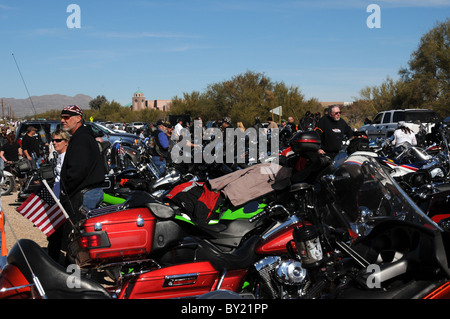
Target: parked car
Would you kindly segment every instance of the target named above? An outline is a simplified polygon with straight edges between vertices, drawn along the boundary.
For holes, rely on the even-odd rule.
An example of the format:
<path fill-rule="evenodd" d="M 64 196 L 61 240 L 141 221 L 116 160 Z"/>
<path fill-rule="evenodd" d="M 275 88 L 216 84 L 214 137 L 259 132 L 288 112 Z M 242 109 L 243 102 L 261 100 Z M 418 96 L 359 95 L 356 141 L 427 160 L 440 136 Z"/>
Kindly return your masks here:
<path fill-rule="evenodd" d="M 369 124 L 363 125 L 360 129 L 360 131 L 365 132 L 370 139 L 375 139 L 379 137 L 388 137 L 392 136 L 400 121 L 404 121 L 406 126 L 410 128 L 416 135 L 419 131 L 420 125 L 423 125 L 428 134 L 438 118 L 438 115 L 433 110 L 425 109 L 400 109 L 398 110 L 389 110 L 378 113 Z"/>
<path fill-rule="evenodd" d="M 27 132 L 28 127 L 32 126 L 36 128 L 37 132 L 40 136 L 43 143 L 49 143 L 51 140 L 51 133 L 57 129 L 61 127 L 61 121 L 57 120 L 33 120 L 31 121 L 26 121 L 21 123 L 16 130 L 16 139 L 20 144 L 23 137 Z"/>
<path fill-rule="evenodd" d="M 135 133 L 139 130 L 143 129 L 143 128 L 145 124 L 144 122 L 132 122 L 127 128 L 129 132 L 134 133 Z"/>
<path fill-rule="evenodd" d="M 86 122 L 87 125 L 91 126 L 95 136 L 97 137 L 101 137 L 103 140 L 108 141 L 112 144 L 116 141 L 121 141 L 133 146 L 138 145 L 140 139 L 138 135 L 129 133 L 121 133 L 111 129 L 103 125 L 96 122 Z"/>
<path fill-rule="evenodd" d="M 47 143 L 51 142 L 51 133 L 62 126 L 60 120 L 41 120 L 39 121 L 27 121 L 20 124 L 16 131 L 16 139 L 20 142 L 22 138 L 26 133 L 29 126 L 34 126 L 38 130 L 38 134 L 41 136 L 42 142 Z M 139 142 L 139 136 L 134 134 L 126 133 L 120 133 L 108 128 L 105 126 L 96 122 L 85 122 L 85 124 L 91 127 L 96 137 L 101 137 L 103 140 L 108 141 L 112 144 L 116 141 L 121 141 L 125 142 L 130 145 L 137 145 Z"/>

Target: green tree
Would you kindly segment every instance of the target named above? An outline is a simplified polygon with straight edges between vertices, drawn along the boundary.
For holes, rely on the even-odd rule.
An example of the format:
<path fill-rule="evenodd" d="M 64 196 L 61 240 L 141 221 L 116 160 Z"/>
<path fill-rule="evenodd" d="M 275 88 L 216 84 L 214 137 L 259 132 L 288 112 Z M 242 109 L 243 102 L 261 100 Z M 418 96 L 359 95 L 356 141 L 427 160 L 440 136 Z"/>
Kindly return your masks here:
<path fill-rule="evenodd" d="M 94 99 L 92 99 L 89 103 L 90 108 L 94 110 L 100 110 L 100 109 L 103 104 L 108 102 L 108 101 L 104 95 L 99 95 Z"/>
<path fill-rule="evenodd" d="M 109 102 L 105 102 L 100 106 L 99 110 L 99 114 L 101 118 L 107 119 L 111 121 L 113 120 L 113 115 L 116 114 L 120 113 L 121 107 L 121 105 L 113 100 L 114 101 Z"/>
<path fill-rule="evenodd" d="M 248 71 L 245 73 L 234 76 L 229 80 L 208 85 L 204 93 L 196 91 L 189 93 L 184 93 L 183 98 L 173 98 L 170 114 L 184 114 L 192 116 L 190 117 L 201 116 L 205 120 L 219 120 L 226 116 L 230 116 L 233 122 L 242 121 L 246 127 L 253 125 L 255 116 L 260 117 L 263 121 L 269 116 L 271 116 L 271 110 L 281 105 L 283 108 L 283 117 L 292 116 L 297 117 L 297 120 L 305 113 L 307 108 L 318 107 L 317 100 L 313 99 L 306 102 L 303 95 L 298 87 L 288 87 L 283 82 L 275 83 L 263 73 Z M 274 120 L 280 120 L 276 115 Z"/>
<path fill-rule="evenodd" d="M 439 23 L 422 37 L 418 47 L 412 54 L 408 64 L 409 68 L 403 68 L 399 70 L 400 79 L 394 80 L 388 77 L 381 85 L 363 88 L 359 93 L 360 95 L 355 104 L 359 106 L 356 111 L 358 115 L 355 121 L 359 121 L 366 117 L 371 118 L 379 112 L 384 110 L 393 109 L 420 108 L 428 108 L 433 109 L 442 116 L 447 116 L 449 111 L 448 102 L 450 99 L 450 19 L 447 19 L 444 23 Z"/>
<path fill-rule="evenodd" d="M 422 102 L 423 107 L 430 108 L 443 115 L 449 112 L 448 104 L 450 96 L 450 18 L 443 22 L 439 23 L 422 37 L 418 47 L 412 54 L 408 64 L 409 68 L 399 70 L 403 80 L 410 88 L 409 92 L 415 92 L 413 100 Z"/>

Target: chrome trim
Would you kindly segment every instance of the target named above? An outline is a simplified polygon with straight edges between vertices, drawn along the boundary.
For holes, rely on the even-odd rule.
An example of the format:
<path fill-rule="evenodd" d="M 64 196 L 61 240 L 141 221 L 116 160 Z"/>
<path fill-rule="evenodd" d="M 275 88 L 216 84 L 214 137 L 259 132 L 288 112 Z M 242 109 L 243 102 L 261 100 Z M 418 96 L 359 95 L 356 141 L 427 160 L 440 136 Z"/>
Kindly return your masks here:
<path fill-rule="evenodd" d="M 142 215 L 138 215 L 138 217 L 136 223 L 137 227 L 143 227 L 145 223 L 145 220 L 140 216 Z"/>
<path fill-rule="evenodd" d="M 12 287 L 8 288 L 4 288 L 0 289 L 0 293 L 7 292 L 11 291 L 16 290 L 22 289 L 30 287 L 35 287 L 35 283 L 31 284 L 19 286 Z"/>
<path fill-rule="evenodd" d="M 274 235 L 286 229 L 295 224 L 300 223 L 300 222 L 299 218 L 295 215 L 294 215 L 292 216 L 291 216 L 284 222 L 280 224 L 281 223 L 279 223 L 265 233 L 262 237 L 263 240 L 265 240 Z"/>
<path fill-rule="evenodd" d="M 187 285 L 191 285 L 195 284 L 198 278 L 199 274 L 200 273 L 189 273 L 191 274 L 187 274 L 175 275 L 165 276 L 163 287 L 174 287 Z"/>
<path fill-rule="evenodd" d="M 254 264 L 254 266 L 257 271 L 261 271 L 263 269 L 276 263 L 282 262 L 281 261 L 281 257 L 279 256 L 269 256 L 260 260 Z"/>
<path fill-rule="evenodd" d="M 227 273 L 227 271 L 228 270 L 224 269 L 218 283 L 216 288 L 214 289 L 216 290 L 220 290 L 222 284 L 225 277 Z"/>
<path fill-rule="evenodd" d="M 123 204 L 118 204 L 116 205 L 112 205 L 95 209 L 96 210 L 91 210 L 86 213 L 86 217 L 87 219 L 103 215 L 116 212 L 122 210 L 123 208 Z"/>

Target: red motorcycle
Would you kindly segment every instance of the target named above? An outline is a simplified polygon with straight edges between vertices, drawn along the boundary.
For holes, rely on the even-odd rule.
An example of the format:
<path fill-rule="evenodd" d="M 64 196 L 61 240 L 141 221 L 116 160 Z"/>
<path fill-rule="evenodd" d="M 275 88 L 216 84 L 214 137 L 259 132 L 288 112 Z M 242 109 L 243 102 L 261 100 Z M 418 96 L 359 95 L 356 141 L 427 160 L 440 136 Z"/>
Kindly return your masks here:
<path fill-rule="evenodd" d="M 92 211 L 73 234 L 70 251 L 83 271 L 91 269 L 94 275 L 105 275 L 109 281 L 99 284 L 99 277 L 88 279 L 71 266 L 72 274 L 59 267 L 32 241 L 20 240 L 8 257 L 8 264 L 0 276 L 0 298 L 14 298 L 40 296 L 51 298 L 117 298 L 121 299 L 158 298 L 194 298 L 226 292 L 228 297 L 277 298 L 446 298 L 450 297 L 450 272 L 448 250 L 450 239 L 448 233 L 450 223 L 445 219 L 438 224 L 425 215 L 372 157 L 361 163 L 348 162 L 331 172 L 320 177 L 314 192 L 311 185 L 297 184 L 252 219 L 229 221 L 188 230 L 173 218 L 176 213 L 174 208 L 140 196 L 128 200 L 125 206 L 113 206 Z"/>
<path fill-rule="evenodd" d="M 177 222 L 174 218 L 175 212 L 172 207 L 151 200 L 151 196 L 137 193 L 123 205 L 114 205 L 89 212 L 89 217 L 79 225 L 79 232 L 74 232 L 69 250 L 82 270 L 89 270 L 97 275 L 102 274 L 109 278 L 108 284 L 102 286 L 96 281 L 67 272 L 49 258 L 37 244 L 28 240 L 20 240 L 8 255 L 8 264 L 1 274 L 0 287 L 11 288 L 10 292 L 0 291 L 0 298 L 33 297 L 31 286 L 42 288 L 48 298 L 84 298 L 115 297 L 121 299 L 146 299 L 195 297 L 214 291 L 225 290 L 238 293 L 247 291 L 265 298 L 279 298 L 287 294 L 291 285 L 297 285 L 306 280 L 305 272 L 300 262 L 291 257 L 287 247 L 295 248 L 295 244 L 288 245 L 293 239 L 293 229 L 303 226 L 302 218 L 281 205 L 267 206 L 265 210 L 251 219 L 237 220 L 197 228 L 195 236 L 188 236 L 180 223 L 194 227 L 186 222 Z M 306 185 L 297 185 L 289 195 L 297 196 L 312 189 Z M 272 273 L 276 273 L 285 287 L 281 290 L 273 284 L 275 279 Z M 68 287 L 67 282 L 72 279 L 79 284 Z M 41 285 L 34 282 L 38 277 Z"/>

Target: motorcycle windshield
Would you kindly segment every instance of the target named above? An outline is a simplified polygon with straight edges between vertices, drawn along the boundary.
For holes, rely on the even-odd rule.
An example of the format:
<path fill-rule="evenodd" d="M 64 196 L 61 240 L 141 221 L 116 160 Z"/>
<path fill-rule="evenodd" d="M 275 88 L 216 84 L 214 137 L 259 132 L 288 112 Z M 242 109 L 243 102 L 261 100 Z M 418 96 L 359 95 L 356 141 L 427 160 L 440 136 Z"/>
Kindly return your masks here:
<path fill-rule="evenodd" d="M 339 215 L 338 219 L 343 220 L 356 233 L 360 235 L 367 235 L 376 224 L 382 221 L 390 219 L 395 219 L 407 221 L 420 224 L 430 228 L 442 231 L 440 227 L 425 214 L 411 199 L 404 191 L 379 163 L 375 158 L 365 157 L 363 161 L 347 161 L 337 168 L 332 176 L 328 175 L 327 182 L 331 193 L 334 198 L 335 213 Z"/>

